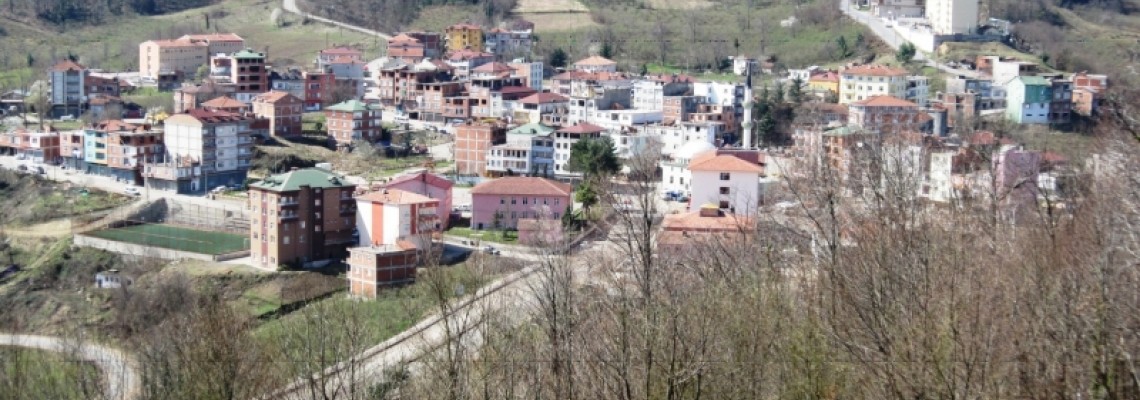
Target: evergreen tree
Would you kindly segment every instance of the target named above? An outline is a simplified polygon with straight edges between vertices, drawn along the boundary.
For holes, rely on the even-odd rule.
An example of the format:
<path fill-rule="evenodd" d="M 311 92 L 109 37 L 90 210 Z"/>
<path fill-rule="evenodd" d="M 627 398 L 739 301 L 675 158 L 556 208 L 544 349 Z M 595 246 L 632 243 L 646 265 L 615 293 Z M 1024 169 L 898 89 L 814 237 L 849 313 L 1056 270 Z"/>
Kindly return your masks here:
<path fill-rule="evenodd" d="M 789 89 L 788 96 L 789 100 L 794 103 L 798 104 L 802 102 L 803 98 L 802 87 L 804 83 L 800 77 L 797 77 L 791 81 L 791 85 Z"/>
<path fill-rule="evenodd" d="M 609 41 L 605 41 L 602 45 L 600 52 L 601 56 L 608 59 L 612 59 L 614 50 L 612 46 Z"/>
<path fill-rule="evenodd" d="M 781 81 L 777 81 L 775 84 L 774 90 L 772 90 L 770 94 L 771 96 L 770 102 L 773 106 L 782 103 L 784 100 L 784 83 Z"/>
<path fill-rule="evenodd" d="M 612 174 L 620 171 L 621 166 L 616 154 L 616 149 L 610 137 L 602 137 L 597 139 L 585 139 L 577 141 L 571 148 L 571 155 L 566 166 L 567 170 L 574 172 L 581 172 L 588 179 L 599 176 Z"/>
<path fill-rule="evenodd" d="M 836 41 L 838 49 L 839 49 L 841 58 L 846 58 L 851 56 L 850 48 L 844 36 L 840 36 Z"/>
<path fill-rule="evenodd" d="M 904 64 L 909 63 L 913 59 L 916 54 L 916 49 L 914 45 L 909 42 L 904 42 L 896 52 L 896 60 Z"/>
<path fill-rule="evenodd" d="M 559 47 L 554 50 L 551 54 L 549 58 L 549 63 L 551 66 L 556 68 L 561 67 L 565 67 L 568 59 L 568 55 L 563 49 Z"/>

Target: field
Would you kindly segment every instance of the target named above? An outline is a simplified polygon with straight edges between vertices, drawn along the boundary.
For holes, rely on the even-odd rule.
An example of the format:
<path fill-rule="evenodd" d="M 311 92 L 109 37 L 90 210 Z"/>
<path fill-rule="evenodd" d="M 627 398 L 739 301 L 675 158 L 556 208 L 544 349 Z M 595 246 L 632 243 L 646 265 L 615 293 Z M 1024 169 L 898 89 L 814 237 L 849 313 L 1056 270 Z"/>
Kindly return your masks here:
<path fill-rule="evenodd" d="M 92 392 L 101 390 L 103 377 L 99 370 L 91 363 L 74 360 L 63 354 L 39 350 L 0 346 L 0 392 L 17 396 L 3 398 L 32 398 L 66 400 L 71 399 L 91 399 Z"/>
<path fill-rule="evenodd" d="M 126 227 L 102 230 L 89 233 L 89 235 L 105 239 L 138 244 L 211 255 L 224 254 L 249 249 L 248 239 L 240 235 L 218 232 L 204 231 L 159 224 L 144 224 Z"/>
<path fill-rule="evenodd" d="M 17 173 L 4 169 L 0 174 L 0 208 L 5 210 L 0 216 L 0 226 L 24 226 L 71 217 L 77 217 L 100 211 L 112 209 L 130 203 L 131 199 L 126 196 L 93 190 L 84 195 L 79 188 L 71 184 L 54 182 L 30 175 Z"/>

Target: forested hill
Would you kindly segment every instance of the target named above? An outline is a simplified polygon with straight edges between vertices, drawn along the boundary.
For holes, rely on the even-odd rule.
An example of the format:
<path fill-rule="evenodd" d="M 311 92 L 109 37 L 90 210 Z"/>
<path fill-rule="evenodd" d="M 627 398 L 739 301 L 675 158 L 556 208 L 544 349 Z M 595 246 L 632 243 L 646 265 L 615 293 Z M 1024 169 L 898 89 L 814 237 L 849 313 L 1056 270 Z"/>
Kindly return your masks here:
<path fill-rule="evenodd" d="M 73 24 L 84 24 L 95 25 L 103 23 L 114 17 L 126 14 L 149 15 L 157 15 L 210 5 L 223 0 L 7 0 L 0 2 L 0 15 L 27 22 L 41 22 L 60 25 Z"/>
<path fill-rule="evenodd" d="M 298 5 L 305 11 L 332 19 L 386 32 L 394 32 L 402 30 L 419 15 L 420 11 L 426 7 L 450 5 L 476 6 L 480 9 L 482 17 L 487 21 L 499 20 L 517 6 L 518 0 L 297 0 Z"/>

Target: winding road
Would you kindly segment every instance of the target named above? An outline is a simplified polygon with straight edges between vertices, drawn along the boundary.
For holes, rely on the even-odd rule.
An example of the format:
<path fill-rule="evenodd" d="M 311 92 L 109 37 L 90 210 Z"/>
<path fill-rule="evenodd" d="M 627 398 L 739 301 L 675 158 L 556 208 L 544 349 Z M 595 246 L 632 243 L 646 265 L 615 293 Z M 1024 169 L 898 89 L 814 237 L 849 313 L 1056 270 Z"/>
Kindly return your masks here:
<path fill-rule="evenodd" d="M 390 35 L 377 31 L 358 26 L 336 21 L 326 18 L 314 15 L 306 12 L 302 12 L 298 7 L 295 0 L 283 0 L 283 9 L 288 12 L 321 22 L 356 31 L 365 34 L 377 36 L 385 40 L 391 39 Z"/>
<path fill-rule="evenodd" d="M 0 345 L 30 348 L 63 353 L 72 353 L 85 361 L 91 362 L 99 368 L 107 381 L 106 395 L 108 400 L 129 400 L 138 398 L 140 391 L 140 377 L 126 354 L 118 350 L 92 343 L 75 344 L 64 339 L 49 336 L 0 334 Z"/>

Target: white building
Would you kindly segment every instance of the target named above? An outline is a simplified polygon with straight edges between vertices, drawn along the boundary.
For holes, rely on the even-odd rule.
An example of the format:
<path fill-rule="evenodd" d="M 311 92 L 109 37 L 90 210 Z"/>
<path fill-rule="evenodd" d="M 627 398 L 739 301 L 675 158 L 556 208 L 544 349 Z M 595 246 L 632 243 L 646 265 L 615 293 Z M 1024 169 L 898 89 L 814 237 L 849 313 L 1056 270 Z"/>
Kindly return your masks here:
<path fill-rule="evenodd" d="M 876 96 L 888 95 L 898 98 L 907 98 L 908 78 L 907 70 L 900 68 L 881 65 L 862 65 L 840 70 L 840 91 L 839 104 L 848 104 Z"/>
<path fill-rule="evenodd" d="M 740 76 L 744 76 L 749 70 L 754 71 L 760 71 L 757 60 L 743 55 L 732 57 L 733 63 L 733 74 Z"/>
<path fill-rule="evenodd" d="M 661 145 L 662 155 L 667 158 L 674 157 L 681 148 L 690 142 L 697 141 L 704 142 L 714 146 L 723 129 L 723 125 L 714 123 L 702 122 L 684 122 L 679 124 L 667 125 L 649 125 L 638 128 L 647 135 L 657 138 Z"/>
<path fill-rule="evenodd" d="M 663 113 L 660 111 L 642 110 L 609 110 L 591 111 L 586 120 L 588 122 L 602 127 L 608 130 L 619 130 L 626 127 L 660 123 L 663 119 Z"/>
<path fill-rule="evenodd" d="M 697 82 L 693 84 L 693 95 L 698 96 L 703 96 L 707 98 L 707 103 L 727 106 L 742 107 L 745 95 L 745 85 L 741 83 L 703 82 Z"/>
<path fill-rule="evenodd" d="M 907 87 L 905 99 L 913 102 L 917 104 L 921 107 L 927 107 L 930 96 L 929 89 L 930 85 L 928 77 L 921 75 L 907 76 Z"/>
<path fill-rule="evenodd" d="M 689 165 L 695 157 L 703 153 L 715 150 L 715 146 L 709 142 L 701 141 L 692 141 L 682 146 L 673 152 L 671 156 L 664 159 L 660 163 L 662 171 L 662 181 L 661 188 L 663 192 L 675 192 L 684 193 L 687 197 L 691 192 L 690 187 L 692 180 L 692 175 L 689 169 Z"/>
<path fill-rule="evenodd" d="M 511 76 L 523 78 L 529 87 L 540 92 L 544 89 L 542 82 L 544 77 L 543 73 L 544 69 L 544 64 L 540 61 L 526 61 L 523 59 L 517 59 L 507 64 L 515 71 Z"/>
<path fill-rule="evenodd" d="M 664 108 L 664 99 L 668 96 L 678 96 L 683 95 L 691 89 L 692 83 L 690 79 L 684 76 L 670 75 L 662 75 L 660 76 L 638 80 L 633 82 L 632 87 L 632 97 L 631 101 L 633 109 L 640 110 L 662 111 Z"/>
<path fill-rule="evenodd" d="M 359 234 L 358 245 L 364 247 L 396 244 L 400 241 L 406 241 L 415 244 L 418 249 L 425 249 L 430 246 L 431 234 L 440 230 L 438 205 L 440 201 L 419 194 L 398 189 L 385 188 L 356 198 L 356 226 Z"/>
<path fill-rule="evenodd" d="M 252 149 L 253 143 L 251 124 L 255 118 L 225 112 L 194 109 L 184 114 L 176 114 L 164 120 L 163 144 L 166 151 L 165 158 L 166 162 L 182 165 L 197 164 L 190 176 L 179 176 L 166 182 L 160 177 L 156 175 L 154 179 L 148 179 L 148 184 L 154 184 L 158 189 L 196 192 L 222 185 L 239 184 L 245 180 L 253 155 Z"/>
<path fill-rule="evenodd" d="M 952 151 L 939 151 L 930 153 L 930 161 L 928 178 L 924 192 L 925 195 L 929 200 L 939 202 L 947 202 L 951 200 L 954 195 L 953 178 L 953 158 L 956 153 Z"/>
<path fill-rule="evenodd" d="M 580 172 L 573 172 L 566 169 L 566 165 L 570 157 L 572 146 L 582 139 L 593 139 L 600 138 L 606 130 L 602 127 L 587 123 L 583 122 L 562 127 L 554 133 L 554 173 L 558 175 L 569 176 L 580 176 Z"/>
<path fill-rule="evenodd" d="M 718 155 L 714 152 L 707 152 L 696 157 L 688 166 L 692 175 L 691 184 L 690 212 L 697 212 L 703 205 L 711 204 L 732 214 L 741 215 L 753 215 L 762 201 L 761 183 L 762 167 L 732 155 Z"/>
<path fill-rule="evenodd" d="M 979 26 L 979 0 L 926 0 L 926 17 L 930 22 L 935 34 L 943 35 L 972 33 Z"/>
<path fill-rule="evenodd" d="M 550 136 L 556 129 L 539 123 L 530 123 L 507 131 L 507 142 L 500 145 L 493 146 L 488 150 L 486 171 L 496 175 L 509 175 L 548 176 L 554 174 L 554 139 Z"/>

